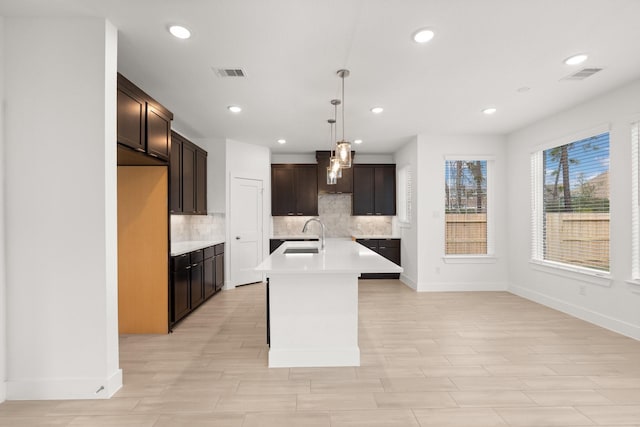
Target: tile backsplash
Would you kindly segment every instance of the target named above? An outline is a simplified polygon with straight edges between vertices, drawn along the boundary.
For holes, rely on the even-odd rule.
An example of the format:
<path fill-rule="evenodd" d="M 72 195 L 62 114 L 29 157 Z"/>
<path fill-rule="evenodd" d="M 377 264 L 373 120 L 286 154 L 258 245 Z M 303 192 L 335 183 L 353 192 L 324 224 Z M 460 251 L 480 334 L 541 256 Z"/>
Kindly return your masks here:
<path fill-rule="evenodd" d="M 379 217 L 359 216 L 351 216 L 351 209 L 352 197 L 348 194 L 320 194 L 318 201 L 318 209 L 319 217 L 325 225 L 327 237 L 348 237 L 352 235 L 391 235 L 393 230 L 392 217 L 386 216 Z M 304 224 L 310 217 L 273 217 L 273 236 L 295 235 L 300 234 Z M 310 224 L 310 234 L 321 234 L 318 224 Z"/>
<path fill-rule="evenodd" d="M 224 240 L 225 236 L 225 215 L 220 213 L 214 213 L 206 215 L 171 215 L 171 242 L 196 241 L 201 241 Z"/>

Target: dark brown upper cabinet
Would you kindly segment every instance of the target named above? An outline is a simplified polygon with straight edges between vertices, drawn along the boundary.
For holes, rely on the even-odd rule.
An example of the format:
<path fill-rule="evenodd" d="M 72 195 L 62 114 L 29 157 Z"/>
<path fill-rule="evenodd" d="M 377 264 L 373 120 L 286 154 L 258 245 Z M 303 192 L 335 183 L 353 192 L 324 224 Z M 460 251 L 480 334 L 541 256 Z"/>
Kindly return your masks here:
<path fill-rule="evenodd" d="M 272 175 L 271 179 L 272 191 L 272 216 L 318 216 L 318 173 L 316 164 L 272 164 Z"/>
<path fill-rule="evenodd" d="M 319 194 L 328 194 L 353 193 L 353 168 L 347 168 L 342 170 L 342 177 L 338 179 L 336 185 L 331 185 L 327 184 L 326 175 L 327 167 L 329 166 L 330 152 L 328 151 L 316 151 L 317 169 L 318 191 Z M 352 150 L 352 159 L 356 153 Z"/>
<path fill-rule="evenodd" d="M 207 214 L 207 152 L 172 130 L 171 134 L 170 185 L 170 197 L 169 204 L 171 214 Z"/>
<path fill-rule="evenodd" d="M 170 131 L 173 114 L 130 81 L 118 73 L 117 80 L 118 85 L 117 92 L 117 142 L 134 150 L 165 161 L 169 160 L 171 147 Z"/>
<path fill-rule="evenodd" d="M 395 164 L 356 164 L 352 166 L 353 172 L 353 192 L 352 215 L 368 215 L 391 216 L 396 215 L 396 169 Z"/>

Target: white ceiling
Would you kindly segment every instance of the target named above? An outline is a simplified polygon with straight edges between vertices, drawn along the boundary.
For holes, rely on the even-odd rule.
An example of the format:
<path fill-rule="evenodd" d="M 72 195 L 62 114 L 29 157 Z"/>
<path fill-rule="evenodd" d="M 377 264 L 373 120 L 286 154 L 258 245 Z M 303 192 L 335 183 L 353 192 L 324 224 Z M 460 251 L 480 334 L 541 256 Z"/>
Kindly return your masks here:
<path fill-rule="evenodd" d="M 505 134 L 640 77 L 640 59 L 637 43 L 640 38 L 640 0 L 187 0 L 0 0 L 0 15 L 73 15 L 107 17 L 119 30 L 119 71 L 173 111 L 175 127 L 191 138 L 226 138 L 267 146 L 278 153 L 306 153 L 329 148 L 329 126 L 325 121 L 334 114 L 329 100 L 340 96 L 340 80 L 334 72 L 347 67 L 352 73 L 345 81 L 346 139 L 364 139 L 356 151 L 374 153 L 391 152 L 419 133 Z M 580 82 L 559 80 L 583 67 L 605 67 L 600 73 Z M 422 46 L 411 41 L 412 32 L 423 27 L 432 27 L 437 34 L 431 42 Z M 248 76 L 244 79 L 217 78 L 211 67 L 242 68 Z M 194 35 L 188 40 L 176 40 L 166 29 L 175 22 L 189 27 Z M 589 60 L 578 66 L 566 66 L 562 60 L 574 53 L 589 52 Z M 494 105 L 499 111 L 493 116 L 482 115 L 481 109 Z M 243 112 L 235 115 L 226 110 L 231 103 L 242 106 Z M 386 108 L 379 116 L 368 111 L 374 104 Z M 283 137 L 289 142 L 281 146 L 275 141 Z M 531 90 L 520 93 L 516 89 L 527 86 Z"/>

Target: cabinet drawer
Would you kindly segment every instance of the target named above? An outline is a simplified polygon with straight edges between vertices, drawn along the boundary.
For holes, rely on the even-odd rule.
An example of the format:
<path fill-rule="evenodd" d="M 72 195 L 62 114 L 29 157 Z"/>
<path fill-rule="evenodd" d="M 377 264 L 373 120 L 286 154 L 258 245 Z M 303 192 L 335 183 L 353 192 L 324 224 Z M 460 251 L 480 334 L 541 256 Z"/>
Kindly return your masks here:
<path fill-rule="evenodd" d="M 176 271 L 183 270 L 190 266 L 191 263 L 190 258 L 190 253 L 180 255 L 171 257 L 171 267 L 172 271 Z"/>
<path fill-rule="evenodd" d="M 219 255 L 224 253 L 224 243 L 220 243 L 222 244 L 215 245 L 214 248 L 214 255 Z"/>
<path fill-rule="evenodd" d="M 211 247 L 204 248 L 204 259 L 207 259 L 213 257 L 215 254 L 215 246 L 211 246 Z"/>
<path fill-rule="evenodd" d="M 190 253 L 191 261 L 191 265 L 196 264 L 202 262 L 204 258 L 204 252 L 201 248 L 200 250 L 193 251 Z"/>
<path fill-rule="evenodd" d="M 400 247 L 400 240 L 398 239 L 380 239 L 378 242 L 379 248 L 383 248 L 387 247 L 392 248 L 396 248 Z"/>

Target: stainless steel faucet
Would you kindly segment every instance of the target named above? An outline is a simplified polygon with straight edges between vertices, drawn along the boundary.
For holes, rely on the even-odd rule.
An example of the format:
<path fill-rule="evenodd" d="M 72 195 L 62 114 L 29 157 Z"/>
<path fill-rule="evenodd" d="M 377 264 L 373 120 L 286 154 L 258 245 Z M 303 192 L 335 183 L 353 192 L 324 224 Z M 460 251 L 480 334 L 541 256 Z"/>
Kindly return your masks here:
<path fill-rule="evenodd" d="M 318 218 L 314 217 L 306 221 L 303 227 L 302 232 L 304 233 L 307 231 L 308 225 L 311 221 L 317 222 L 320 224 L 321 228 L 321 250 L 324 250 L 325 246 L 325 226 L 322 221 Z"/>

